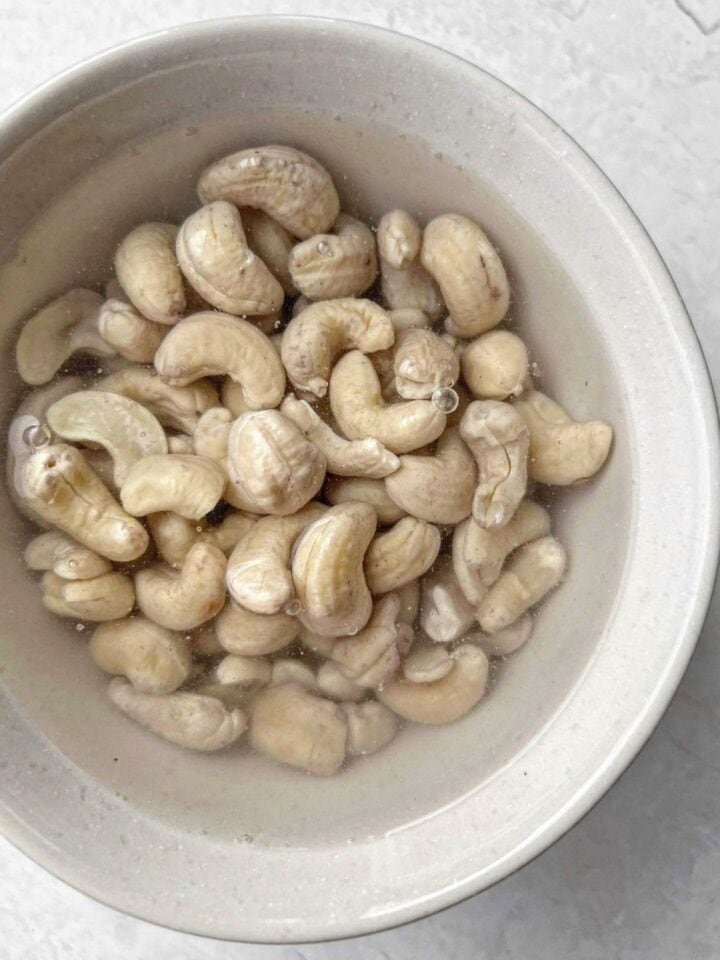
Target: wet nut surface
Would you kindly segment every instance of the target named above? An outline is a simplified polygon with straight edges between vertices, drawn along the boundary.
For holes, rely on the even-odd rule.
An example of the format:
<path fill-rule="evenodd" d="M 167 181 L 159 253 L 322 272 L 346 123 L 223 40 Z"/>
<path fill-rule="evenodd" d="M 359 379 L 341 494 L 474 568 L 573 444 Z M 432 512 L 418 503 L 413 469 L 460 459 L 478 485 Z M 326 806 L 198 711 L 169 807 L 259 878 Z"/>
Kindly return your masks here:
<path fill-rule="evenodd" d="M 398 207 L 369 222 L 343 211 L 331 174 L 319 160 L 287 144 L 243 148 L 208 165 L 196 185 L 201 204 L 180 223 L 142 222 L 114 235 L 114 270 L 101 289 L 71 288 L 48 303 L 40 297 L 19 328 L 14 357 L 25 395 L 10 418 L 5 473 L 11 501 L 35 527 L 21 555 L 29 575 L 37 579 L 38 601 L 61 629 L 87 630 L 89 656 L 108 685 L 109 702 L 136 725 L 169 742 L 164 749 L 221 750 L 243 740 L 266 761 L 286 765 L 285 777 L 333 775 L 381 749 L 404 750 L 403 724 L 450 724 L 482 705 L 492 658 L 518 657 L 518 669 L 492 674 L 499 685 L 511 685 L 542 661 L 532 644 L 553 628 L 553 605 L 540 606 L 566 575 L 568 556 L 555 535 L 545 485 L 571 487 L 593 478 L 611 454 L 613 428 L 557 389 L 579 421 L 549 396 L 523 338 L 506 328 L 506 317 L 522 332 L 528 322 L 522 295 L 512 316 L 510 282 L 491 238 L 502 225 L 439 209 L 427 222 Z M 506 691 L 522 707 L 523 690 Z M 427 209 L 426 196 L 408 209 Z"/>

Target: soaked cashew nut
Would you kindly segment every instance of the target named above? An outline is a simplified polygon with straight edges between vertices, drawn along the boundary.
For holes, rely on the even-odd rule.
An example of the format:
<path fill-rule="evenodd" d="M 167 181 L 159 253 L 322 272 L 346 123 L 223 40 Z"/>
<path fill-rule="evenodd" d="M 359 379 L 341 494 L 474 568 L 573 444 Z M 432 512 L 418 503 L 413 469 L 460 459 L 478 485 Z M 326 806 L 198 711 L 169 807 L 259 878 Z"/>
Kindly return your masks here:
<path fill-rule="evenodd" d="M 330 383 L 330 400 L 333 414 L 341 430 L 349 439 L 358 440 L 369 436 L 377 439 L 389 450 L 397 454 L 407 453 L 437 439 L 445 429 L 446 415 L 427 400 L 409 400 L 397 403 L 386 404 L 382 396 L 380 381 L 371 360 L 362 353 L 356 350 L 344 355 L 333 368 Z"/>
<path fill-rule="evenodd" d="M 533 618 L 531 614 L 526 614 L 504 628 L 490 635 L 486 634 L 479 630 L 467 634 L 464 639 L 468 642 L 474 643 L 480 646 L 488 656 L 504 657 L 510 655 L 524 645 L 530 637 L 533 629 Z"/>
<path fill-rule="evenodd" d="M 349 679 L 338 665 L 330 660 L 322 664 L 318 670 L 316 681 L 318 691 L 333 699 L 343 701 L 359 701 L 368 696 L 368 689 Z"/>
<path fill-rule="evenodd" d="M 467 385 L 477 398 L 502 400 L 522 394 L 524 383 L 528 375 L 528 354 L 524 343 L 517 335 L 505 330 L 494 330 L 468 343 L 461 355 L 462 374 Z"/>
<path fill-rule="evenodd" d="M 217 392 L 208 380 L 200 380 L 184 387 L 172 386 L 164 382 L 154 370 L 139 366 L 131 366 L 96 381 L 95 388 L 105 392 L 115 393 L 130 398 L 145 406 L 163 426 L 192 434 L 200 415 L 210 408 L 218 405 L 219 400 Z"/>
<path fill-rule="evenodd" d="M 383 215 L 378 223 L 377 234 L 378 248 L 383 259 L 395 270 L 404 270 L 418 257 L 422 244 L 422 230 L 412 216 L 400 209 L 395 209 Z"/>
<path fill-rule="evenodd" d="M 344 762 L 348 729 L 343 711 L 337 704 L 316 695 L 295 683 L 268 686 L 256 696 L 252 703 L 250 736 L 252 747 L 273 759 L 316 775 L 331 775 L 337 772 Z"/>
<path fill-rule="evenodd" d="M 149 619 L 171 630 L 190 630 L 219 614 L 225 603 L 225 574 L 227 559 L 218 548 L 206 543 L 197 543 L 189 550 L 180 572 L 165 564 L 160 564 L 138 571 L 135 575 L 135 587 L 138 606 Z"/>
<path fill-rule="evenodd" d="M 143 617 L 118 620 L 100 625 L 94 631 L 89 644 L 90 655 L 95 664 L 106 673 L 125 676 L 136 690 L 156 695 L 171 693 L 183 684 L 190 675 L 192 660 L 191 648 L 188 640 L 180 634 L 174 633 Z"/>
<path fill-rule="evenodd" d="M 493 634 L 511 624 L 542 599 L 561 582 L 566 569 L 567 559 L 564 548 L 554 537 L 547 536 L 523 545 L 510 560 L 496 582 L 489 589 L 477 609 L 477 617 L 481 627 L 486 633 Z"/>
<path fill-rule="evenodd" d="M 394 355 L 394 384 L 399 396 L 405 399 L 427 399 L 440 387 L 452 387 L 458 379 L 460 368 L 458 359 L 451 345 L 441 337 L 429 330 L 417 328 L 411 328 L 396 335 Z"/>
<path fill-rule="evenodd" d="M 238 316 L 268 314 L 280 309 L 284 299 L 284 293 L 280 284 L 265 264 L 249 247 L 239 212 L 230 202 L 216 201 L 200 208 L 188 217 L 181 226 L 177 236 L 176 250 L 178 262 L 183 273 L 194 289 L 211 305 L 219 310 Z"/>
<path fill-rule="evenodd" d="M 460 638 L 469 628 L 475 620 L 475 607 L 468 601 L 458 583 L 449 557 L 443 557 L 437 567 L 425 576 L 422 583 L 422 597 L 420 617 L 420 625 L 430 639 L 439 643 L 446 643 Z"/>
<path fill-rule="evenodd" d="M 413 517 L 405 517 L 384 533 L 377 535 L 370 544 L 367 550 L 364 567 L 368 587 L 373 595 L 381 595 L 395 590 L 423 575 L 434 563 L 440 550 L 441 536 L 437 527 Z"/>
<path fill-rule="evenodd" d="M 509 306 L 509 286 L 503 265 L 494 246 L 479 225 L 466 217 L 454 214 L 447 214 L 435 218 L 425 227 L 421 257 L 422 265 L 437 281 L 450 314 L 445 325 L 448 332 L 460 338 L 474 337 L 491 329 L 503 319 Z"/>
<path fill-rule="evenodd" d="M 46 572 L 42 579 L 42 600 L 45 607 L 57 616 L 70 617 L 92 621 L 107 621 L 125 617 L 134 608 L 135 598 L 132 580 L 124 574 L 117 572 L 109 572 L 93 578 L 84 580 L 65 580 L 52 572 Z"/>
<path fill-rule="evenodd" d="M 292 562 L 292 575 L 297 597 L 301 607 L 299 618 L 308 629 L 325 636 L 339 636 L 358 633 L 366 624 L 372 612 L 372 600 L 363 571 L 363 557 L 376 529 L 376 515 L 372 507 L 362 503 L 348 503 L 330 508 L 318 519 L 305 528 L 294 548 Z"/>
<path fill-rule="evenodd" d="M 167 331 L 166 327 L 146 319 L 130 304 L 118 299 L 109 299 L 102 304 L 99 310 L 97 321 L 97 328 L 105 342 L 123 357 L 137 363 L 152 363 L 155 354 Z"/>
<path fill-rule="evenodd" d="M 248 533 L 243 536 L 230 555 L 227 568 L 227 587 L 230 594 L 238 604 L 260 614 L 278 614 L 294 599 L 295 591 L 290 570 L 291 551 L 296 539 L 307 526 L 323 515 L 327 508 L 322 504 L 312 502 L 291 516 L 283 517 L 270 516 L 260 519 Z"/>
<path fill-rule="evenodd" d="M 262 657 L 231 654 L 226 656 L 219 662 L 214 671 L 214 678 L 218 683 L 243 687 L 247 689 L 256 689 L 270 683 L 273 670 L 272 664 Z"/>
<path fill-rule="evenodd" d="M 428 724 L 444 724 L 454 722 L 469 712 L 480 700 L 485 692 L 489 667 L 488 658 L 482 650 L 472 644 L 462 644 L 452 651 L 453 667 L 446 675 L 435 681 L 424 683 L 413 683 L 400 676 L 389 681 L 378 693 L 379 700 L 397 715 L 414 722 Z"/>
<path fill-rule="evenodd" d="M 412 637 L 412 630 L 402 621 L 400 596 L 390 592 L 375 603 L 372 615 L 365 628 L 353 636 L 336 640 L 332 648 L 331 657 L 345 676 L 359 686 L 374 689 L 380 686 L 395 673 Z"/>
<path fill-rule="evenodd" d="M 354 501 L 366 503 L 373 507 L 376 511 L 379 524 L 392 524 L 399 520 L 406 515 L 405 511 L 396 504 L 390 497 L 387 491 L 385 481 L 376 479 L 357 477 L 340 478 L 330 477 L 326 483 L 324 490 L 325 498 L 332 505 Z"/>
<path fill-rule="evenodd" d="M 18 478 L 17 492 L 23 502 L 43 520 L 65 532 L 83 545 L 112 560 L 126 562 L 139 558 L 147 548 L 150 539 L 142 525 L 125 511 L 87 464 L 79 450 L 65 444 L 53 444 L 40 449 L 24 462 Z"/>
<path fill-rule="evenodd" d="M 299 400 L 292 395 L 287 395 L 280 407 L 281 412 L 295 423 L 326 458 L 328 472 L 339 476 L 354 477 L 383 478 L 395 471 L 401 465 L 398 457 L 386 449 L 380 442 L 373 438 L 367 438 L 363 440 L 350 441 L 338 435 L 315 411 L 307 401 Z"/>
<path fill-rule="evenodd" d="M 199 419 L 193 435 L 193 448 L 195 453 L 213 460 L 224 465 L 228 454 L 228 442 L 231 426 L 236 417 L 226 407 L 213 407 L 204 413 Z"/>
<path fill-rule="evenodd" d="M 504 527 L 488 530 L 473 521 L 469 523 L 465 531 L 464 551 L 465 559 L 470 566 L 476 569 L 481 580 L 487 587 L 495 582 L 499 576 L 506 557 L 520 546 L 528 542 L 549 535 L 551 526 L 549 514 L 540 505 L 528 500 L 523 500 L 510 521 Z"/>
<path fill-rule="evenodd" d="M 245 403 L 253 410 L 276 407 L 282 399 L 285 387 L 285 375 L 279 355 L 265 334 L 248 321 L 222 313 L 200 312 L 184 319 L 165 338 L 155 356 L 155 367 L 160 376 L 171 385 L 183 386 L 206 376 L 230 375 L 241 386 Z"/>
<path fill-rule="evenodd" d="M 115 354 L 115 349 L 102 338 L 97 328 L 97 316 L 104 299 L 98 294 L 80 287 L 69 291 L 40 309 L 23 324 L 16 346 L 16 363 L 18 372 L 23 381 L 32 385 L 40 385 L 49 382 L 66 361 L 74 354 L 78 352 L 107 357 Z"/>
<path fill-rule="evenodd" d="M 455 527 L 453 534 L 451 555 L 454 574 L 458 585 L 470 605 L 477 606 L 485 594 L 487 587 L 479 570 L 469 564 L 466 558 L 466 543 L 469 528 L 473 525 L 482 530 L 470 517 Z M 501 530 L 507 530 L 514 519 Z"/>
<path fill-rule="evenodd" d="M 420 263 L 419 256 L 423 233 L 416 221 L 403 210 L 393 210 L 383 216 L 378 224 L 378 252 L 380 260 L 382 294 L 389 307 L 394 310 L 408 309 L 421 311 L 432 321 L 438 320 L 443 311 L 444 305 L 437 284 Z"/>
<path fill-rule="evenodd" d="M 328 388 L 328 381 L 335 360 L 343 352 L 352 348 L 369 353 L 389 348 L 394 341 L 394 328 L 385 310 L 370 301 L 345 298 L 321 301 L 308 307 L 291 320 L 283 335 L 281 354 L 289 378 L 295 387 L 310 392 L 318 397 L 324 397 Z"/>
<path fill-rule="evenodd" d="M 206 523 L 199 524 L 170 511 L 148 514 L 147 520 L 153 539 L 163 560 L 175 567 L 181 566 L 191 547 L 197 542 L 210 543 L 229 555 L 239 541 L 254 525 L 256 518 L 248 516 L 238 511 L 231 512 L 221 523 L 215 525 Z"/>
<path fill-rule="evenodd" d="M 203 204 L 218 200 L 227 200 L 239 207 L 248 206 L 260 209 L 277 221 L 294 236 L 304 239 L 329 229 L 339 214 L 339 198 L 328 172 L 314 159 L 301 151 L 285 146 L 270 145 L 244 150 L 227 156 L 215 162 L 202 173 L 198 185 L 198 192 Z"/>
<path fill-rule="evenodd" d="M 601 421 L 574 421 L 561 406 L 537 390 L 530 390 L 519 399 L 514 406 L 526 424 L 530 434 L 530 450 L 528 466 L 531 477 L 538 482 L 556 485 L 570 485 L 584 482 L 594 475 L 602 466 L 607 458 L 613 438 L 613 431 L 610 425 Z"/>
<path fill-rule="evenodd" d="M 112 565 L 106 558 L 57 531 L 49 531 L 33 538 L 26 547 L 23 556 L 26 565 L 32 570 L 49 571 L 66 580 L 83 580 L 95 578 L 112 570 Z"/>
<path fill-rule="evenodd" d="M 171 434 L 166 436 L 167 442 L 167 452 L 178 454 L 192 454 L 196 452 L 191 437 L 186 434 Z"/>
<path fill-rule="evenodd" d="M 221 498 L 226 480 L 224 472 L 217 464 L 207 458 L 194 455 L 167 454 L 145 457 L 132 466 L 121 489 L 121 501 L 127 512 L 134 516 L 144 516 L 162 511 L 172 511 L 188 519 L 199 520 L 212 510 Z"/>
<path fill-rule="evenodd" d="M 395 330 L 396 336 L 401 331 L 413 328 L 426 328 L 431 326 L 431 322 L 430 317 L 421 310 L 414 308 L 400 308 L 388 310 L 388 314 Z"/>
<path fill-rule="evenodd" d="M 271 614 L 258 614 L 232 602 L 227 602 L 216 619 L 216 629 L 217 637 L 223 649 L 230 653 L 252 656 L 257 656 L 273 653 L 285 647 L 299 635 L 300 627 L 297 618 L 282 612 Z"/>
<path fill-rule="evenodd" d="M 467 408 L 460 422 L 460 435 L 472 452 L 478 467 L 479 480 L 472 504 L 473 517 L 478 524 L 489 529 L 503 526 L 509 522 L 526 492 L 529 433 L 524 421 L 514 408 L 502 401 L 473 401 Z"/>
<path fill-rule="evenodd" d="M 403 675 L 406 680 L 412 683 L 431 683 L 443 678 L 452 670 L 454 663 L 452 655 L 448 648 L 439 643 L 412 650 L 403 664 Z"/>
<path fill-rule="evenodd" d="M 473 456 L 456 429 L 447 429 L 439 440 L 435 454 L 429 456 L 405 455 L 400 458 L 400 469 L 385 479 L 385 485 L 389 496 L 400 508 L 418 518 L 439 524 L 451 524 L 458 523 L 470 514 L 478 478 L 476 466 Z"/>
<path fill-rule="evenodd" d="M 272 664 L 272 676 L 270 681 L 272 685 L 294 683 L 304 688 L 317 692 L 318 687 L 313 670 L 306 664 L 295 658 L 286 657 L 275 659 Z"/>
<path fill-rule="evenodd" d="M 160 696 L 138 691 L 127 681 L 117 677 L 110 682 L 109 693 L 111 701 L 130 718 L 165 739 L 182 747 L 204 751 L 212 751 L 224 748 L 238 739 L 247 727 L 246 715 L 239 709 L 229 709 L 216 698 L 188 692 L 177 692 Z"/>
<path fill-rule="evenodd" d="M 295 423 L 276 410 L 266 410 L 246 414 L 236 420 L 231 428 L 228 439 L 228 471 L 237 498 L 234 502 L 248 511 L 261 514 L 288 515 L 296 512 L 315 496 L 322 485 L 326 471 L 326 459 L 316 445 L 309 441 Z"/>
<path fill-rule="evenodd" d="M 182 275 L 176 259 L 175 246 L 178 229 L 174 224 L 152 222 L 140 225 L 129 233 L 118 247 L 115 257 L 115 268 L 118 281 L 129 299 L 139 312 L 151 321 L 165 325 L 174 325 L 186 310 L 186 298 Z"/>
<path fill-rule="evenodd" d="M 53 432 L 64 439 L 100 445 L 111 455 L 114 466 L 114 484 L 119 487 L 124 483 L 133 465 L 142 458 L 167 453 L 167 440 L 161 425 L 149 410 L 132 399 L 113 393 L 96 390 L 87 390 L 70 394 L 55 402 L 47 411 L 47 421 Z"/>
<path fill-rule="evenodd" d="M 295 242 L 293 238 L 282 225 L 262 211 L 245 206 L 241 211 L 242 222 L 249 247 L 265 264 L 281 285 L 285 293 L 292 296 L 297 293 L 289 268 L 289 258 Z"/>
<path fill-rule="evenodd" d="M 294 246 L 289 259 L 289 269 L 295 286 L 305 296 L 312 300 L 327 300 L 336 298 L 361 296 L 374 282 L 378 272 L 374 236 L 367 226 L 358 220 L 346 214 L 340 214 L 335 222 L 333 234 L 325 233 L 313 236 Z"/>
<path fill-rule="evenodd" d="M 398 724 L 394 714 L 381 704 L 375 701 L 368 701 L 360 704 L 350 703 L 342 703 L 341 707 L 345 715 L 348 727 L 347 748 L 348 754 L 352 756 L 365 756 L 376 752 L 390 742 L 395 736 Z"/>
<path fill-rule="evenodd" d="M 223 406 L 230 411 L 234 419 L 250 411 L 250 409 L 245 401 L 242 387 L 230 377 L 224 377 L 221 389 L 221 401 Z"/>

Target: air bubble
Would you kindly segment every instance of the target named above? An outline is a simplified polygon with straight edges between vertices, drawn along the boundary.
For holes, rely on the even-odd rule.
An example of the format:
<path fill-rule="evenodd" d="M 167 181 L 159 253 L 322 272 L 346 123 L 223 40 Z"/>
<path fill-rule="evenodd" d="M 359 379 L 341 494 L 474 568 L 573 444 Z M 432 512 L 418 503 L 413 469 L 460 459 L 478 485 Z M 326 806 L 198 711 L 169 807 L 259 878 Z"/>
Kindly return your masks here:
<path fill-rule="evenodd" d="M 72 569 L 76 568 L 78 565 L 77 560 L 73 559 L 69 559 L 68 562 L 68 566 L 71 570 Z"/>
<path fill-rule="evenodd" d="M 359 632 L 359 628 L 355 625 L 349 625 L 346 630 L 346 636 L 355 636 Z"/>
<path fill-rule="evenodd" d="M 196 526 L 196 530 L 198 533 L 202 533 L 203 531 L 203 527 L 202 525 L 198 525 Z"/>
<path fill-rule="evenodd" d="M 330 246 L 327 242 L 323 241 L 319 241 L 316 248 L 318 253 L 322 256 L 328 257 L 332 257 L 332 250 Z"/>
<path fill-rule="evenodd" d="M 51 436 L 49 428 L 45 425 L 38 422 L 27 427 L 22 434 L 22 440 L 28 446 L 34 449 L 47 445 L 50 442 Z"/>
<path fill-rule="evenodd" d="M 85 629 L 85 625 L 82 623 L 77 623 L 75 629 L 79 632 L 83 632 Z"/>
<path fill-rule="evenodd" d="M 298 599 L 293 599 L 287 603 L 284 609 L 285 613 L 291 616 L 296 616 L 300 614 L 303 610 L 302 605 Z"/>
<path fill-rule="evenodd" d="M 431 401 L 433 405 L 438 411 L 448 414 L 454 412 L 457 408 L 459 404 L 459 398 L 458 394 L 454 389 L 447 387 L 440 387 L 432 394 Z"/>

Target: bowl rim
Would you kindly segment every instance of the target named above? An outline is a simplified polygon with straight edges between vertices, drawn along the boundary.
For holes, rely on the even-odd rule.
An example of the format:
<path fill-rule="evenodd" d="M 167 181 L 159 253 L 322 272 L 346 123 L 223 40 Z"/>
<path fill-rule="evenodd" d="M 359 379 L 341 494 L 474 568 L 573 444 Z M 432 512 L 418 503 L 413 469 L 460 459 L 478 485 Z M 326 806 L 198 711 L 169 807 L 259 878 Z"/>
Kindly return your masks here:
<path fill-rule="evenodd" d="M 634 248 L 653 285 L 660 291 L 692 373 L 696 397 L 704 422 L 709 472 L 717 478 L 720 452 L 716 403 L 707 364 L 698 338 L 676 286 L 657 248 L 627 201 L 582 147 L 539 107 L 508 84 L 476 64 L 433 43 L 380 26 L 342 18 L 296 15 L 254 15 L 217 18 L 181 24 L 118 43 L 60 72 L 15 101 L 0 114 L 0 143 L 15 138 L 15 150 L 58 115 L 58 103 L 71 96 L 73 86 L 112 68 L 146 48 L 157 52 L 183 39 L 196 40 L 221 28 L 242 31 L 270 29 L 362 34 L 371 42 L 410 47 L 416 53 L 482 82 L 485 88 L 504 93 L 524 117 L 560 139 L 585 181 L 589 182 Z M 697 593 L 687 599 L 684 627 L 677 640 L 674 659 L 659 680 L 634 725 L 625 731 L 619 747 L 575 792 L 556 815 L 546 822 L 488 873 L 468 877 L 424 897 L 394 905 L 382 915 L 346 917 L 324 926 L 299 923 L 295 928 L 269 936 L 259 925 L 240 922 L 208 931 L 178 913 L 176 918 L 117 905 L 103 890 L 81 881 L 75 872 L 69 876 L 48 855 L 48 844 L 7 805 L 0 794 L 0 830 L 13 845 L 55 876 L 99 902 L 149 922 L 197 935 L 264 943 L 297 943 L 358 936 L 407 923 L 449 907 L 493 885 L 540 855 L 591 810 L 633 760 L 652 733 L 667 708 L 686 669 L 706 616 L 715 579 L 720 543 L 720 502 L 715 496 L 702 506 L 706 514 L 706 535 L 697 574 Z"/>

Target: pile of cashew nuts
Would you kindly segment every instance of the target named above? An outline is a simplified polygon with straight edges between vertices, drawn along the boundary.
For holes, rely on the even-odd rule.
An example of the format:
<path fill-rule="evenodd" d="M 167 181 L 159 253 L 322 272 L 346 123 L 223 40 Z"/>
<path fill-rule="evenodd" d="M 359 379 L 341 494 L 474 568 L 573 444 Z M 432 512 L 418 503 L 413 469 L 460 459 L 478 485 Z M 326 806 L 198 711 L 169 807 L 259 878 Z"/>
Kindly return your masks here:
<path fill-rule="evenodd" d="M 143 222 L 120 241 L 105 294 L 74 288 L 26 319 L 16 344 L 17 370 L 30 387 L 9 428 L 8 481 L 15 504 L 44 531 L 29 542 L 23 556 L 29 569 L 41 573 L 42 602 L 49 611 L 91 631 L 88 653 L 109 681 L 109 698 L 126 716 L 177 745 L 204 751 L 224 748 L 243 737 L 269 758 L 321 776 L 336 773 L 348 758 L 374 752 L 392 740 L 401 721 L 445 725 L 465 715 L 483 698 L 492 658 L 510 655 L 531 637 L 533 607 L 561 582 L 566 569 L 566 552 L 551 532 L 550 515 L 527 495 L 539 485 L 576 485 L 594 476 L 609 455 L 613 429 L 601 421 L 578 422 L 533 385 L 526 346 L 516 334 L 498 327 L 510 307 L 509 283 L 497 251 L 480 226 L 463 215 L 443 214 L 422 227 L 402 209 L 384 214 L 374 230 L 343 212 L 331 176 L 315 159 L 289 146 L 264 146 L 224 156 L 201 174 L 197 190 L 203 205 L 180 225 Z"/>

